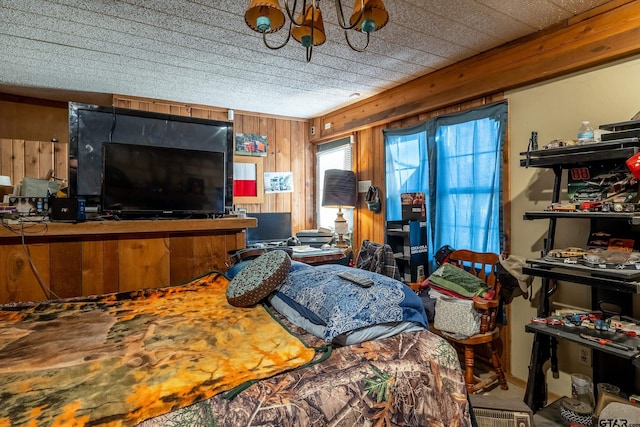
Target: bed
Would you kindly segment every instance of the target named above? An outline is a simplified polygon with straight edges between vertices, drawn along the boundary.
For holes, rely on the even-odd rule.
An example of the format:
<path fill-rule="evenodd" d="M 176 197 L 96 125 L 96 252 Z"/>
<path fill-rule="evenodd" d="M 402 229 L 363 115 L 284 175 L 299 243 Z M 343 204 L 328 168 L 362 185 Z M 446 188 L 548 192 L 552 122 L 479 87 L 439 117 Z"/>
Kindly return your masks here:
<path fill-rule="evenodd" d="M 231 306 L 228 294 L 241 275 L 231 280 L 216 271 L 182 284 L 161 288 L 52 301 L 0 305 L 0 426 L 9 426 L 233 426 L 472 426 L 465 384 L 456 353 L 446 341 L 422 327 L 417 317 L 419 298 L 414 299 L 405 285 L 372 272 L 357 272 L 376 281 L 370 289 L 340 284 L 352 296 L 338 295 L 332 287 L 337 272 L 348 267 L 336 265 L 311 267 L 297 263 L 288 266 L 283 281 L 258 304 L 245 307 Z M 398 291 L 409 304 L 397 309 Z M 320 303 L 311 294 L 321 294 Z M 379 293 L 387 285 L 394 289 Z"/>

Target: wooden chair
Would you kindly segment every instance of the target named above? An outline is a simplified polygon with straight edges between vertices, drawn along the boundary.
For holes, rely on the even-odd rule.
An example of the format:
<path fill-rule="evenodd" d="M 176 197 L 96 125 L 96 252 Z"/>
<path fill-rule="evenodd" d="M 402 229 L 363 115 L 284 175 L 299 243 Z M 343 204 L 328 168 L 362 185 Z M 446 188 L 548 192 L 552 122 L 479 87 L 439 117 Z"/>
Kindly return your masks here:
<path fill-rule="evenodd" d="M 488 300 L 478 298 L 474 299 L 474 307 L 481 312 L 480 333 L 467 338 L 460 339 L 443 335 L 447 340 L 464 348 L 465 380 L 467 391 L 471 394 L 476 393 L 494 385 L 497 381 L 502 389 L 507 390 L 508 386 L 494 343 L 499 337 L 499 328 L 496 324 L 496 316 L 500 301 L 500 283 L 497 278 L 497 266 L 499 262 L 499 256 L 494 253 L 484 253 L 467 250 L 456 250 L 449 255 L 448 262 L 464 269 L 484 281 L 490 287 L 496 292 L 492 299 Z M 488 351 L 494 371 L 486 378 L 480 378 L 474 374 L 474 368 L 476 355 L 475 348 L 479 346 L 485 346 Z"/>

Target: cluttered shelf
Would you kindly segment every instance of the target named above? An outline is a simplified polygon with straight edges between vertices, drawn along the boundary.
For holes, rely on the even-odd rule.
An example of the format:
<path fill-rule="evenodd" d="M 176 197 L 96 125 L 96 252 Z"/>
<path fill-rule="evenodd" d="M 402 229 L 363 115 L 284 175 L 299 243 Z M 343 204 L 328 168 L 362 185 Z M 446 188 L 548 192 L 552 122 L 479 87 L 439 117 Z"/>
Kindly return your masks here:
<path fill-rule="evenodd" d="M 570 210 L 556 210 L 534 211 L 528 211 L 524 213 L 523 218 L 526 220 L 545 219 L 556 218 L 579 219 L 604 219 L 623 220 L 633 225 L 640 225 L 640 212 L 613 212 L 591 211 L 581 211 L 574 208 Z"/>
<path fill-rule="evenodd" d="M 605 352 L 632 361 L 633 365 L 640 366 L 640 338 L 622 333 L 615 330 L 599 330 L 593 329 L 583 326 L 569 326 L 562 324 L 538 323 L 541 319 L 533 319 L 532 323 L 525 325 L 525 332 L 536 332 L 551 336 L 568 340 L 586 346 L 591 347 L 595 346 L 600 351 Z"/>
<path fill-rule="evenodd" d="M 569 281 L 594 287 L 600 287 L 615 291 L 637 294 L 640 294 L 640 283 L 636 280 L 640 279 L 640 270 L 633 268 L 624 269 L 622 268 L 606 268 L 592 267 L 582 264 L 577 263 L 573 264 L 568 264 L 561 261 L 549 261 L 545 259 L 527 259 L 527 266 L 523 267 L 523 273 L 545 278 Z"/>
<path fill-rule="evenodd" d="M 637 153 L 640 147 L 640 140 L 637 136 L 623 139 L 593 143 L 521 152 L 520 155 L 525 157 L 520 160 L 520 166 L 527 167 L 565 167 L 588 162 L 621 159 L 626 159 Z"/>
<path fill-rule="evenodd" d="M 526 167 L 549 168 L 554 176 L 552 192 L 548 207 L 543 211 L 524 213 L 524 220 L 548 219 L 548 229 L 540 259 L 528 259 L 522 272 L 542 279 L 536 316 L 524 331 L 535 334 L 524 402 L 535 411 L 545 408 L 547 395 L 545 367 L 549 361 L 554 375 L 558 373 L 557 345 L 560 339 L 571 341 L 598 351 L 593 354 L 592 376 L 595 383 L 610 382 L 627 391 L 635 390 L 632 367 L 638 365 L 638 338 L 631 337 L 615 326 L 613 315 L 623 316 L 634 315 L 630 295 L 640 293 L 640 267 L 640 232 L 636 226 L 640 224 L 640 208 L 638 188 L 640 173 L 638 158 L 640 150 L 640 122 L 636 120 L 626 124 L 602 125 L 598 136 L 585 120 L 577 133 L 578 139 L 554 140 L 538 150 L 537 132 L 533 131 L 527 152 L 521 152 L 520 166 Z M 565 281 L 590 287 L 593 312 L 584 313 L 588 318 L 574 324 L 551 313 L 550 297 L 563 286 Z M 559 219 L 589 219 L 589 238 L 570 247 L 555 247 L 555 235 Z M 567 176 L 566 201 L 561 201 L 563 176 Z M 600 317 L 592 318 L 599 309 Z M 619 359 L 632 363 L 620 363 Z"/>

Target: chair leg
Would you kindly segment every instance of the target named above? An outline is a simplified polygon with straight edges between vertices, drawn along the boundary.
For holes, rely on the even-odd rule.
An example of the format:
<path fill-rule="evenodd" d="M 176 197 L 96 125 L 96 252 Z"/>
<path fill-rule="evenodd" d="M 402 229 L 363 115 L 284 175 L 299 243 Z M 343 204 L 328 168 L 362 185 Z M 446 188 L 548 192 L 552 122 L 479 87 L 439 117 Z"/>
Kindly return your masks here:
<path fill-rule="evenodd" d="M 506 390 L 508 389 L 508 385 L 504 371 L 502 370 L 501 363 L 496 350 L 492 342 L 485 343 L 486 344 L 491 356 L 491 361 L 494 369 L 498 378 L 498 381 L 500 385 L 501 389 Z"/>
<path fill-rule="evenodd" d="M 465 381 L 466 387 L 468 394 L 473 394 L 474 392 L 475 377 L 474 376 L 474 350 L 473 346 L 464 345 L 465 361 L 465 367 L 466 365 L 465 373 Z"/>

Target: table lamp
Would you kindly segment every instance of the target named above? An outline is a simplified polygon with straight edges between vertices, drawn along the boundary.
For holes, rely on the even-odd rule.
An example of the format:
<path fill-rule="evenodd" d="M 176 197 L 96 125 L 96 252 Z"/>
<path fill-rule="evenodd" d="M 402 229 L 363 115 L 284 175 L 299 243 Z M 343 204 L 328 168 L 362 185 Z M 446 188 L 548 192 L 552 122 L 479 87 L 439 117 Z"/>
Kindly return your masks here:
<path fill-rule="evenodd" d="M 357 194 L 356 185 L 356 177 L 353 171 L 337 169 L 330 169 L 325 171 L 324 178 L 324 185 L 322 203 L 322 207 L 333 208 L 338 208 L 337 216 L 335 222 L 335 231 L 338 236 L 338 241 L 335 247 L 348 247 L 342 236 L 349 232 L 348 224 L 343 215 L 342 208 L 354 208 L 356 205 Z"/>

